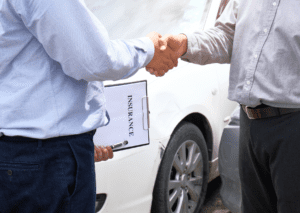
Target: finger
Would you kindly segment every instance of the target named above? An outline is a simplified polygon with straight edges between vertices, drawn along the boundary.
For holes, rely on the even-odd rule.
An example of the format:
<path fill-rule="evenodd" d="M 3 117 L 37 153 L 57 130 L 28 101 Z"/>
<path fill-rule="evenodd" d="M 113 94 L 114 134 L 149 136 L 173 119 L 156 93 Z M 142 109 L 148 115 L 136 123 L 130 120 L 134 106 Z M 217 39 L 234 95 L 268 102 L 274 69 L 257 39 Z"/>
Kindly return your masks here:
<path fill-rule="evenodd" d="M 145 66 L 146 71 L 150 72 L 150 69 L 152 68 L 146 67 Z"/>
<path fill-rule="evenodd" d="M 172 35 L 170 34 L 166 34 L 160 39 L 164 41 L 166 45 L 169 45 L 170 39 L 171 41 Z"/>
<path fill-rule="evenodd" d="M 97 146 L 94 146 L 94 160 L 97 161 L 98 157 Z"/>
<path fill-rule="evenodd" d="M 171 58 L 171 52 L 172 52 L 170 48 L 168 48 L 168 50 L 163 52 L 163 53 L 160 54 L 160 58 L 157 59 L 156 66 L 160 68 L 161 70 L 162 68 L 161 66 L 165 65 L 167 68 L 164 67 L 163 69 L 166 70 L 172 69 L 177 63 L 176 64 L 176 59 L 174 63 L 173 61 L 172 59 L 175 57 L 173 55 Z"/>
<path fill-rule="evenodd" d="M 102 153 L 103 155 L 102 150 L 100 147 L 96 146 L 95 150 L 96 152 L 96 157 L 95 155 L 94 160 L 98 162 L 99 161 L 101 161 L 102 157 Z"/>
<path fill-rule="evenodd" d="M 161 45 L 160 49 L 161 51 L 165 51 L 167 49 L 166 45 Z"/>
<path fill-rule="evenodd" d="M 172 60 L 167 58 L 162 58 L 162 63 L 163 63 L 161 67 L 162 70 L 167 70 L 171 69 L 175 66 Z"/>
<path fill-rule="evenodd" d="M 153 74 L 153 69 L 148 66 L 146 66 L 146 70 L 149 72 L 151 73 L 149 74 Z"/>
<path fill-rule="evenodd" d="M 164 76 L 165 72 L 163 69 L 160 74 L 160 77 Z"/>
<path fill-rule="evenodd" d="M 108 150 L 106 148 L 102 148 L 102 160 L 104 161 L 108 160 Z"/>
<path fill-rule="evenodd" d="M 150 72 L 151 75 L 155 75 L 155 71 L 153 69 L 151 73 Z"/>
<path fill-rule="evenodd" d="M 109 146 L 106 147 L 106 148 L 108 151 L 108 157 L 109 159 L 113 158 L 113 151 L 111 147 Z"/>
<path fill-rule="evenodd" d="M 179 48 L 177 43 L 173 35 L 169 34 L 165 35 L 162 39 L 166 42 L 168 47 L 169 47 L 174 51 L 175 51 Z"/>
<path fill-rule="evenodd" d="M 168 53 L 169 51 L 169 57 L 172 61 L 175 68 L 176 67 L 178 66 L 178 58 L 175 52 L 170 49 L 169 49 Z"/>
<path fill-rule="evenodd" d="M 157 71 L 156 77 L 161 77 L 162 75 L 162 71 Z"/>
<path fill-rule="evenodd" d="M 96 161 L 98 156 L 98 155 L 95 149 L 94 150 L 94 161 Z"/>
<path fill-rule="evenodd" d="M 96 150 L 96 146 L 94 144 L 94 160 L 96 160 L 97 154 Z"/>
<path fill-rule="evenodd" d="M 155 68 L 154 73 L 156 76 L 160 76 L 162 72 L 162 71 L 166 72 L 170 69 L 169 68 L 164 61 L 161 61 L 160 65 Z"/>
<path fill-rule="evenodd" d="M 167 40 L 160 38 L 159 41 L 160 49 L 161 51 L 165 51 L 167 48 Z"/>
<path fill-rule="evenodd" d="M 168 46 L 166 50 L 167 51 L 164 51 L 165 58 L 164 56 L 164 58 L 171 61 L 172 63 L 172 65 L 171 68 L 169 64 L 169 69 L 173 69 L 172 68 L 177 66 L 178 64 L 178 58 L 179 58 L 175 52 Z"/>
<path fill-rule="evenodd" d="M 156 77 L 162 77 L 164 75 L 165 71 L 163 70 L 158 70 L 160 71 L 155 71 L 157 72 Z"/>

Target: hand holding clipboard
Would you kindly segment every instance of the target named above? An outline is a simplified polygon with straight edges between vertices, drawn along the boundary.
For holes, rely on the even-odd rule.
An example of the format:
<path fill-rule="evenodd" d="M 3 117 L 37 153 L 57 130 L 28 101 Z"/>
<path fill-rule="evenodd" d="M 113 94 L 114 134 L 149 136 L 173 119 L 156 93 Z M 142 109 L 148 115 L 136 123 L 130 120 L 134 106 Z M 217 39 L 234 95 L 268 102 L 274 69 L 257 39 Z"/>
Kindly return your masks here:
<path fill-rule="evenodd" d="M 94 162 L 106 161 L 106 160 L 114 158 L 113 157 L 113 149 L 115 149 L 124 146 L 128 144 L 128 141 L 124 141 L 113 145 L 104 147 L 105 146 L 98 146 L 94 145 Z"/>

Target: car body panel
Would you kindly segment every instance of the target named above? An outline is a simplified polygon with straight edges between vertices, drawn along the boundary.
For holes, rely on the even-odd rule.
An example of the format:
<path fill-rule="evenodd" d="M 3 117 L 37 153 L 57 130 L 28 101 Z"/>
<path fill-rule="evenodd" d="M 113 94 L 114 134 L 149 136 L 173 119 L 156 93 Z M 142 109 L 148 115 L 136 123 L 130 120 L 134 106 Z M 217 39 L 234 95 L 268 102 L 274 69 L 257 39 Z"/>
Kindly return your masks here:
<path fill-rule="evenodd" d="M 162 152 L 164 148 L 159 141 L 151 141 L 150 145 L 148 145 L 130 149 L 125 151 L 119 151 L 114 153 L 114 158 L 105 162 L 99 162 L 95 164 L 95 169 L 97 182 L 96 189 L 97 193 L 104 193 L 108 195 L 105 203 L 100 213 L 104 212 L 115 213 L 120 212 L 124 213 L 143 212 L 149 212 L 151 206 L 152 196 L 152 191 L 153 189 L 158 167 L 161 160 Z M 164 139 L 168 141 L 168 138 Z"/>
<path fill-rule="evenodd" d="M 238 164 L 239 154 L 239 115 L 240 107 L 237 107 L 233 113 L 231 117 L 232 119 L 230 123 L 225 128 L 222 135 L 219 152 L 219 167 L 220 175 L 222 182 L 220 193 L 221 198 L 224 205 L 233 212 L 237 213 L 241 212 L 241 186 L 240 181 Z"/>

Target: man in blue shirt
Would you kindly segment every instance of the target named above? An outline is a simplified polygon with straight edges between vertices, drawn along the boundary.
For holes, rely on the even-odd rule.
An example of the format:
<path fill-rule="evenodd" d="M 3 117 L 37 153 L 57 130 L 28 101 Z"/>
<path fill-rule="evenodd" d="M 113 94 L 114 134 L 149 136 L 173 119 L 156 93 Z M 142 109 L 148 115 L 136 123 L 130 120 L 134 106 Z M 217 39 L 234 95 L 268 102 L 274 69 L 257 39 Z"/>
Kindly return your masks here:
<path fill-rule="evenodd" d="M 106 30 L 96 17 L 89 11 L 82 0 L 0 0 L 0 148 L 0 212 L 20 212 L 24 213 L 41 212 L 95 212 L 95 187 L 93 129 L 109 124 L 109 117 L 106 111 L 103 89 L 103 81 L 128 78 L 133 75 L 141 68 L 147 65 L 159 71 L 155 75 L 163 75 L 164 71 L 172 68 L 177 65 L 177 58 L 170 59 L 172 52 L 161 39 L 159 33 L 150 33 L 147 37 L 130 40 L 110 40 Z M 112 156 L 112 151 L 104 148 L 98 148 L 99 153 L 103 151 L 103 156 L 97 155 L 95 161 L 105 160 Z"/>

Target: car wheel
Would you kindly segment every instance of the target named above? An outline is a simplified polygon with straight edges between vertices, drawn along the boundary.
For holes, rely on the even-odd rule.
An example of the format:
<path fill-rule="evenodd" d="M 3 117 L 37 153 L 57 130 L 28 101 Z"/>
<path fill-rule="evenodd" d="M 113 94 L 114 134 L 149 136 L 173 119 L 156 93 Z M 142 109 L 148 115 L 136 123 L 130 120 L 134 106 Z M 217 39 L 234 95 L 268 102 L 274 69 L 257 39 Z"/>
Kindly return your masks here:
<path fill-rule="evenodd" d="M 198 213 L 200 210 L 205 198 L 207 187 L 209 172 L 208 152 L 205 140 L 200 130 L 194 124 L 186 122 L 182 122 L 174 132 L 165 151 L 157 176 L 153 192 L 153 197 L 151 213 Z"/>

